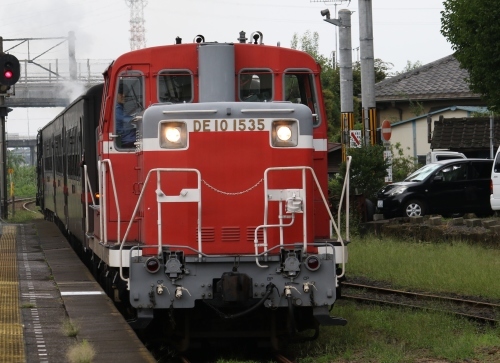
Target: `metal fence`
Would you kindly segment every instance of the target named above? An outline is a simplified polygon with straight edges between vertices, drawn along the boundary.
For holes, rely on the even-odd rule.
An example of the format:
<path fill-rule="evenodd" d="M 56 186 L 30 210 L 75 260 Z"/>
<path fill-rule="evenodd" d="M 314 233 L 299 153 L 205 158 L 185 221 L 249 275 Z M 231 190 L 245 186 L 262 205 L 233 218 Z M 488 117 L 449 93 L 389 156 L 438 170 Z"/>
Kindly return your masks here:
<path fill-rule="evenodd" d="M 71 79 L 70 63 L 68 59 L 37 59 L 36 61 L 24 60 L 20 60 L 21 74 L 18 83 L 30 84 L 43 83 L 55 83 L 63 81 L 75 80 L 82 83 L 93 84 L 101 82 L 103 78 L 102 74 L 110 64 L 112 60 L 89 60 L 91 59 L 76 60 L 76 79 Z"/>

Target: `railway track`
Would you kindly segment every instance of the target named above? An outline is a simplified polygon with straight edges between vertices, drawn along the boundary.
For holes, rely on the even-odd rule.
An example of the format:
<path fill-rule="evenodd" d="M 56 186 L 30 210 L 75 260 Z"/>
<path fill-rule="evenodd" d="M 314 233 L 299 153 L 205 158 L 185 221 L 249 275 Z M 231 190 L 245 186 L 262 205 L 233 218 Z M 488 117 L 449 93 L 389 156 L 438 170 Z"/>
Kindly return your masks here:
<path fill-rule="evenodd" d="M 20 198 L 12 200 L 13 199 L 8 199 L 7 202 L 7 209 L 9 213 L 15 213 L 15 211 L 25 210 L 34 213 L 38 213 L 35 206 L 36 198 L 34 197 L 30 197 L 32 198 Z"/>
<path fill-rule="evenodd" d="M 274 356 L 274 360 L 278 363 L 295 363 L 295 361 L 288 358 L 282 354 L 280 353 L 275 353 Z M 195 363 L 199 361 L 193 361 L 189 360 L 186 356 L 182 356 L 182 355 L 178 357 L 178 361 L 181 363 Z M 265 359 L 265 361 L 269 361 L 271 360 Z"/>
<path fill-rule="evenodd" d="M 484 323 L 496 324 L 500 323 L 500 304 L 461 298 L 431 294 L 411 292 L 386 288 L 363 284 L 344 282 L 342 284 L 343 290 L 341 298 L 364 303 L 372 303 L 395 306 L 445 312 L 450 313 L 470 319 Z"/>

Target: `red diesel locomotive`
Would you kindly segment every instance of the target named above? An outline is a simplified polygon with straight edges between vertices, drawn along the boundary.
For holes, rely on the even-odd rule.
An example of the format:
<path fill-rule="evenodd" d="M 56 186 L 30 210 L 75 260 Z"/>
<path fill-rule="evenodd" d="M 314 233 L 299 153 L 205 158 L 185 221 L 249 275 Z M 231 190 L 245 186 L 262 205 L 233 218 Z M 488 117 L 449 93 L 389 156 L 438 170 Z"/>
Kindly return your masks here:
<path fill-rule="evenodd" d="M 329 312 L 339 294 L 339 280 L 344 275 L 347 249 L 328 208 L 327 195 L 327 123 L 320 82 L 320 66 L 305 52 L 262 44 L 262 33 L 256 32 L 248 44 L 242 31 L 238 43 L 211 43 L 198 36 L 193 43 L 183 45 L 179 38 L 175 44 L 132 51 L 119 57 L 104 71 L 104 83 L 88 90 L 42 129 L 38 136 L 39 204 L 47 218 L 52 219 L 68 234 L 74 247 L 91 260 L 90 264 L 109 296 L 127 306 L 136 327 L 144 327 L 151 321 L 160 321 L 168 335 L 184 349 L 192 338 L 198 336 L 268 336 L 276 346 L 279 339 L 307 329 L 314 329 L 316 337 L 320 325 L 345 325 L 345 319 L 331 317 Z"/>

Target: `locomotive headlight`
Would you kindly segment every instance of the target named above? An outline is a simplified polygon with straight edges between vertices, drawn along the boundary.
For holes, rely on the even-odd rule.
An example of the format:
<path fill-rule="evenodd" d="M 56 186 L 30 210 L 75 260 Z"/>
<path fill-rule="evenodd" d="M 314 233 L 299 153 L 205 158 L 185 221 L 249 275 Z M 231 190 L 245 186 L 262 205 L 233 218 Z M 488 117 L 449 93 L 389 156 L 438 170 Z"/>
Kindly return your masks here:
<path fill-rule="evenodd" d="M 159 140 L 161 148 L 172 149 L 179 149 L 186 148 L 188 139 L 187 127 L 185 123 L 180 121 L 161 121 L 159 127 Z"/>
<path fill-rule="evenodd" d="M 181 133 L 180 128 L 176 127 L 167 127 L 166 131 L 165 132 L 165 136 L 168 141 L 174 143 L 178 143 L 181 137 Z"/>
<path fill-rule="evenodd" d="M 272 122 L 271 141 L 272 146 L 277 147 L 292 147 L 297 146 L 298 142 L 298 124 L 296 120 L 276 120 Z"/>
<path fill-rule="evenodd" d="M 290 140 L 291 136 L 292 136 L 292 132 L 289 126 L 288 125 L 284 125 L 282 126 L 278 126 L 277 129 L 277 136 L 280 141 L 286 141 Z"/>

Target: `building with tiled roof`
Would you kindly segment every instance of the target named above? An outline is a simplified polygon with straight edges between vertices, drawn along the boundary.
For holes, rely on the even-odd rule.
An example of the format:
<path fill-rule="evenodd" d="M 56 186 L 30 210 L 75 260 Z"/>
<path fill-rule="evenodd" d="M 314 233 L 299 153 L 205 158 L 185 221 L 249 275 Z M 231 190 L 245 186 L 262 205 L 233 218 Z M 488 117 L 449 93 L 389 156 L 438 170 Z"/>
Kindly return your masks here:
<path fill-rule="evenodd" d="M 471 92 L 466 81 L 468 74 L 466 70 L 460 68 L 459 62 L 451 55 L 410 71 L 385 80 L 376 84 L 375 89 L 377 113 L 379 124 L 384 120 L 390 120 L 392 128 L 391 144 L 400 143 L 405 153 L 421 160 L 425 160 L 425 154 L 432 149 L 445 149 L 461 151 L 470 157 L 488 157 L 489 149 L 486 145 L 489 141 L 489 125 L 482 121 L 476 124 L 462 122 L 455 124 L 442 120 L 466 120 L 471 121 L 473 116 L 487 113 L 486 103 L 481 100 L 480 95 Z"/>
<path fill-rule="evenodd" d="M 456 118 L 448 118 L 440 117 L 434 124 L 434 128 L 432 133 L 431 146 L 432 149 L 448 149 L 462 152 L 469 157 L 478 157 L 487 158 L 493 156 L 500 143 L 500 119 L 491 120 L 490 117 Z"/>
<path fill-rule="evenodd" d="M 480 95 L 471 92 L 465 80 L 468 76 L 468 72 L 460 68 L 459 63 L 454 56 L 451 55 L 438 60 L 382 81 L 375 85 L 375 94 L 378 117 L 380 121 L 387 120 L 392 122 L 405 120 L 455 105 L 468 106 L 484 106 L 485 104 L 481 99 Z"/>

